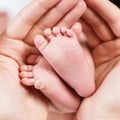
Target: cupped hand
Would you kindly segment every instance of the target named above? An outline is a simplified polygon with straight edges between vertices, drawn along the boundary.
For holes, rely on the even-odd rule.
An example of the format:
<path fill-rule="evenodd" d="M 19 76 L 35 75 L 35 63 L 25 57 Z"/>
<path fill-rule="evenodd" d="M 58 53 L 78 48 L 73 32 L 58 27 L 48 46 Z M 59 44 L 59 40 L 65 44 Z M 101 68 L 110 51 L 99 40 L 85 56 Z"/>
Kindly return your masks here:
<path fill-rule="evenodd" d="M 33 40 L 34 36 L 39 33 L 43 35 L 43 30 L 48 27 L 52 27 L 56 25 L 60 26 L 65 25 L 63 26 L 71 27 L 79 18 L 83 13 L 85 9 L 84 10 L 85 6 L 83 6 L 83 1 L 75 0 L 71 0 L 68 2 L 65 0 L 59 1 L 61 0 L 34 0 L 20 12 L 10 24 L 5 31 L 0 37 L 0 72 L 1 70 L 0 76 L 0 80 L 1 82 L 0 87 L 0 97 L 1 101 L 0 110 L 0 119 L 23 120 L 29 119 L 30 120 L 35 120 L 39 119 L 46 120 L 47 115 L 48 101 L 40 92 L 36 91 L 32 88 L 26 88 L 20 84 L 19 71 L 19 65 L 24 64 L 25 64 L 26 58 L 31 54 L 36 52 L 36 49 L 34 49 Z"/>
<path fill-rule="evenodd" d="M 118 8 L 109 1 L 107 0 L 85 0 L 88 6 L 87 10 L 83 17 L 81 21 L 83 26 L 83 29 L 88 38 L 88 44 L 89 44 L 95 65 L 95 69 L 96 83 L 97 89 L 95 93 L 90 97 L 83 100 L 82 104 L 78 111 L 76 119 L 79 120 L 119 120 L 120 116 L 120 93 L 119 95 L 120 87 L 120 80 L 119 82 L 120 74 L 119 75 L 120 67 L 120 49 L 120 19 L 120 9 Z"/>
<path fill-rule="evenodd" d="M 2 33 L 6 27 L 8 23 L 9 17 L 8 13 L 4 11 L 0 11 L 0 34 L 2 34 Z"/>

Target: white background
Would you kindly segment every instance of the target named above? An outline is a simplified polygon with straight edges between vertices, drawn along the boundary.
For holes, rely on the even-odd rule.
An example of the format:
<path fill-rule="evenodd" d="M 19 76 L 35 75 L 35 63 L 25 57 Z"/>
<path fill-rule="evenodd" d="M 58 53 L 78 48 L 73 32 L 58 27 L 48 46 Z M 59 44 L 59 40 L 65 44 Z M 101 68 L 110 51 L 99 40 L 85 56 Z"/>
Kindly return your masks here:
<path fill-rule="evenodd" d="M 33 0 L 0 0 L 0 11 L 7 11 L 10 16 L 13 17 L 26 5 L 31 1 Z"/>

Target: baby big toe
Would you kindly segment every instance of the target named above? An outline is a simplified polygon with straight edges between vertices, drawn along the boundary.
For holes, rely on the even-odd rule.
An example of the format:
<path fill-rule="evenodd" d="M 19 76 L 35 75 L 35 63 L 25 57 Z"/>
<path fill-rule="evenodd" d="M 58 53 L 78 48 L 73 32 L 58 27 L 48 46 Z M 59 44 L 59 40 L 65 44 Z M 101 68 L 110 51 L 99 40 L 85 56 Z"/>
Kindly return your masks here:
<path fill-rule="evenodd" d="M 42 53 L 42 52 L 46 47 L 48 44 L 47 40 L 41 35 L 37 35 L 34 39 L 35 46 L 36 46 L 38 50 Z"/>

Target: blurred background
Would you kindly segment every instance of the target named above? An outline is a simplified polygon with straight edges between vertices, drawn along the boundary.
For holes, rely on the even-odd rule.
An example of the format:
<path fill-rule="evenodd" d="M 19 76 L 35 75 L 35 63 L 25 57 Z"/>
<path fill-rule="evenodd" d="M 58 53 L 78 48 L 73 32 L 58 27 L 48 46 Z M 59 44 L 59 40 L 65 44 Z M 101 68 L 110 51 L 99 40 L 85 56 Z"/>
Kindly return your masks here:
<path fill-rule="evenodd" d="M 7 25 L 8 25 L 9 22 L 19 11 L 31 1 L 33 0 L 0 0 L 0 34 L 2 34 L 2 33 Z"/>
<path fill-rule="evenodd" d="M 9 15 L 10 17 L 14 17 L 23 7 L 31 1 L 33 0 L 0 0 L 0 11 L 6 11 Z"/>

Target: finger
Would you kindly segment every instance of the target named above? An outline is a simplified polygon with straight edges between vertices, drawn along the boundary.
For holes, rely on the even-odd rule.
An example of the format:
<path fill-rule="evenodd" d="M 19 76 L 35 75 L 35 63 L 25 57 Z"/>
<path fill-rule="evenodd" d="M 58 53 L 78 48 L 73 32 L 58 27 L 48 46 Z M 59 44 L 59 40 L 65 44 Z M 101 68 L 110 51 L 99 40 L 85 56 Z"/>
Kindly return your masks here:
<path fill-rule="evenodd" d="M 64 21 L 62 20 L 61 20 L 65 14 L 71 10 L 78 2 L 80 0 L 76 0 L 72 1 L 74 0 L 69 0 L 69 2 L 65 0 L 62 0 L 62 1 L 50 10 L 49 11 L 49 12 L 42 17 L 36 24 L 32 29 L 30 32 L 30 34 L 26 37 L 25 41 L 27 42 L 28 41 L 30 42 L 31 40 L 31 44 L 33 44 L 33 40 L 34 36 L 36 36 L 38 34 L 43 34 L 44 29 L 46 28 L 50 28 L 56 25 L 59 21 Z"/>
<path fill-rule="evenodd" d="M 7 13 L 3 11 L 3 13 L 1 10 L 0 15 L 0 33 L 1 35 L 8 23 L 8 18 L 9 20 L 8 16 L 9 17 Z"/>
<path fill-rule="evenodd" d="M 120 39 L 116 39 L 116 40 L 108 42 L 106 42 L 100 45 L 95 49 L 94 50 L 92 53 L 93 57 L 94 57 L 94 61 L 96 65 L 97 66 L 101 64 L 105 63 L 113 59 L 118 57 L 119 55 L 120 57 Z"/>
<path fill-rule="evenodd" d="M 79 0 L 81 1 L 71 10 L 72 11 L 68 13 L 57 25 L 58 26 L 62 26 L 71 27 L 77 20 L 78 22 L 78 19 L 82 16 L 86 9 L 86 5 L 84 1 L 83 0 Z"/>
<path fill-rule="evenodd" d="M 24 38 L 28 33 L 33 26 L 47 11 L 61 0 L 35 0 L 33 1 L 29 4 L 19 13 L 8 27 L 6 31 L 7 36 L 10 36 L 11 38 L 20 39 L 20 40 Z"/>
<path fill-rule="evenodd" d="M 92 10 L 94 10 L 107 22 L 113 31 L 116 36 L 119 37 L 120 37 L 120 31 L 119 33 L 120 29 L 120 26 L 119 28 L 120 24 L 120 9 L 108 0 L 85 0 L 90 7 L 94 9 Z"/>
<path fill-rule="evenodd" d="M 69 0 L 69 2 L 65 0 L 63 0 L 57 5 L 55 6 L 57 7 L 55 7 L 49 11 L 49 13 L 44 16 L 43 19 L 40 20 L 37 24 L 37 26 L 41 26 L 39 27 L 44 26 L 41 28 L 45 29 L 47 27 L 53 27 L 63 16 L 75 6 L 78 2 L 78 0 L 74 0 L 73 2 L 73 0 Z M 55 19 L 50 19 L 53 18 Z"/>
<path fill-rule="evenodd" d="M 83 20 L 81 19 L 80 18 L 80 22 L 82 25 L 83 31 L 88 39 L 87 42 L 91 49 L 92 49 L 98 46 L 101 42 L 101 41 L 93 30 L 91 26 Z"/>
<path fill-rule="evenodd" d="M 113 33 L 106 22 L 103 20 L 105 19 L 103 19 L 94 11 L 90 8 L 88 7 L 84 15 L 83 14 L 83 19 L 88 23 L 90 23 L 88 24 L 92 26 L 90 27 L 92 27 L 94 31 L 97 35 L 102 41 L 107 41 L 111 40 L 115 37 Z"/>

